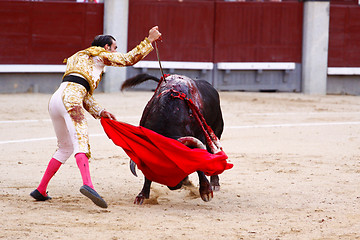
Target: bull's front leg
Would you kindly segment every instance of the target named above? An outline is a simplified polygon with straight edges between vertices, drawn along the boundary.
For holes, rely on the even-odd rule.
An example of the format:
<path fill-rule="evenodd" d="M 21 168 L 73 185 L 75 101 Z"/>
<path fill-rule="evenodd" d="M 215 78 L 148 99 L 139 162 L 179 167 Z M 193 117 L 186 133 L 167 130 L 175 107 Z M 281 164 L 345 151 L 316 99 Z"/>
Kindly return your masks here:
<path fill-rule="evenodd" d="M 150 195 L 150 189 L 152 181 L 148 180 L 145 176 L 145 179 L 143 187 L 141 191 L 136 197 L 133 204 L 142 205 L 145 199 L 149 199 Z"/>
<path fill-rule="evenodd" d="M 204 173 L 200 171 L 197 171 L 199 178 L 199 183 L 200 187 L 199 189 L 200 195 L 203 201 L 207 202 L 211 200 L 213 197 L 213 191 L 210 183 Z"/>

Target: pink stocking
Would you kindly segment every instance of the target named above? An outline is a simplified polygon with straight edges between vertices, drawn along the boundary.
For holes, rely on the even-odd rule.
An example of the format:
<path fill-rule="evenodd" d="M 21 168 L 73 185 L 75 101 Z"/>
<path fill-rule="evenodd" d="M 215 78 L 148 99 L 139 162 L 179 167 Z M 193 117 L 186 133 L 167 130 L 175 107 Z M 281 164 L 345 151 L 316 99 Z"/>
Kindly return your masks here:
<path fill-rule="evenodd" d="M 60 167 L 62 163 L 57 160 L 54 158 L 52 158 L 49 162 L 49 163 L 42 179 L 37 189 L 43 196 L 47 196 L 46 190 L 49 182 L 51 179 L 53 177 Z"/>
<path fill-rule="evenodd" d="M 86 185 L 94 189 L 91 179 L 90 174 L 89 165 L 89 161 L 85 153 L 79 153 L 75 155 L 76 161 L 82 177 L 83 183 L 83 185 Z"/>

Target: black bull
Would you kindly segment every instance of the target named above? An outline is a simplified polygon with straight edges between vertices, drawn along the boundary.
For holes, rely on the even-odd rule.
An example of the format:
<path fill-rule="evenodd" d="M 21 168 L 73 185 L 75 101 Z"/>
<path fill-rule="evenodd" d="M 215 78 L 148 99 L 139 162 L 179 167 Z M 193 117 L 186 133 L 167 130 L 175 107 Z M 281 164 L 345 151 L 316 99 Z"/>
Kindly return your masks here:
<path fill-rule="evenodd" d="M 185 76 L 177 75 L 168 75 L 158 86 L 154 94 L 144 109 L 142 117 L 140 121 L 140 125 L 167 137 L 177 139 L 187 136 L 191 136 L 196 138 L 206 145 L 207 150 L 210 152 L 210 147 L 206 140 L 206 136 L 203 129 L 199 123 L 195 118 L 192 111 L 184 100 L 179 97 L 181 95 L 192 100 L 194 104 L 200 111 L 207 123 L 212 129 L 219 140 L 224 126 L 220 104 L 219 94 L 207 81 L 201 80 L 193 80 Z M 203 172 L 197 171 L 199 177 L 200 193 L 202 200 L 209 201 L 213 198 L 213 188 L 215 191 L 220 189 L 219 178 L 217 175 L 211 176 L 209 181 Z M 132 78 L 126 80 L 122 85 L 121 90 L 137 85 L 148 80 L 153 80 L 159 83 L 161 79 L 145 74 L 140 74 Z M 151 181 L 145 177 L 144 185 L 141 191 L 135 199 L 134 204 L 142 204 L 144 200 L 149 198 Z M 175 187 L 169 189 L 173 190 L 179 188 L 184 184 L 189 183 L 188 179 L 185 179 Z"/>

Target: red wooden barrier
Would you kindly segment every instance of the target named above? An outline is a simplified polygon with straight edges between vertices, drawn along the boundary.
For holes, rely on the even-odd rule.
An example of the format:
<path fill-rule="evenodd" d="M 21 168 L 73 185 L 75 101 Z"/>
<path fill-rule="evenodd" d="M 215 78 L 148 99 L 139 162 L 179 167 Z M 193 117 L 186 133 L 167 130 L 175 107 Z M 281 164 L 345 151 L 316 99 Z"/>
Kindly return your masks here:
<path fill-rule="evenodd" d="M 2 19 L 0 22 L 0 46 L 0 64 L 62 64 L 63 59 L 70 56 L 75 52 L 86 47 L 90 46 L 94 36 L 103 32 L 103 17 L 104 5 L 100 4 L 63 2 L 39 2 L 17 1 L 0 1 L 0 12 Z"/>
<path fill-rule="evenodd" d="M 269 2 L 219 2 L 216 3 L 215 37 L 215 53 L 214 62 L 297 62 L 301 63 L 303 7 L 302 3 L 292 2 L 283 2 L 279 3 Z"/>
<path fill-rule="evenodd" d="M 151 0 L 130 0 L 129 7 L 128 49 L 130 50 L 134 47 L 148 34 L 148 30 L 153 26 L 158 25 L 163 37 L 163 42 L 159 44 L 161 60 L 172 61 L 210 62 L 213 61 L 214 1 L 205 0 L 199 1 L 186 1 L 181 2 L 172 0 L 157 1 Z M 145 60 L 156 60 L 156 53 L 151 53 Z"/>
<path fill-rule="evenodd" d="M 330 12 L 329 46 L 328 59 L 328 67 L 360 67 L 360 49 L 359 45 L 360 39 L 360 6 L 355 4 L 351 5 L 337 5 L 331 3 Z"/>
<path fill-rule="evenodd" d="M 359 4 L 358 0 L 330 0 L 330 3 L 333 5 L 357 5 Z"/>
<path fill-rule="evenodd" d="M 284 61 L 301 62 L 302 24 L 303 14 L 302 3 L 291 1 L 278 3 L 274 2 L 229 2 L 210 0 L 177 1 L 171 0 L 158 1 L 152 0 L 130 0 L 129 15 L 128 50 L 132 48 L 146 35 L 149 28 L 154 25 L 159 25 L 164 41 L 160 45 L 161 59 L 168 61 L 215 62 L 229 61 L 234 62 L 280 62 Z M 145 59 L 150 60 L 156 60 L 156 54 L 151 54 Z"/>
<path fill-rule="evenodd" d="M 164 42 L 160 44 L 160 55 L 162 60 L 173 61 L 216 62 L 230 61 L 239 62 L 278 62 L 282 61 L 301 62 L 302 24 L 302 3 L 291 1 L 284 1 L 280 3 L 270 2 L 228 2 L 213 0 L 165 0 L 161 1 L 149 0 L 130 0 L 128 49 L 130 49 L 146 36 L 150 27 L 158 24 L 163 34 Z M 2 17 L 0 24 L 0 64 L 61 64 L 64 58 L 69 56 L 78 50 L 89 46 L 94 36 L 103 32 L 103 4 L 59 2 L 0 1 L 0 13 Z M 330 13 L 329 67 L 360 67 L 360 7 L 355 0 L 331 0 Z M 151 53 L 146 60 L 156 60 L 156 53 Z"/>

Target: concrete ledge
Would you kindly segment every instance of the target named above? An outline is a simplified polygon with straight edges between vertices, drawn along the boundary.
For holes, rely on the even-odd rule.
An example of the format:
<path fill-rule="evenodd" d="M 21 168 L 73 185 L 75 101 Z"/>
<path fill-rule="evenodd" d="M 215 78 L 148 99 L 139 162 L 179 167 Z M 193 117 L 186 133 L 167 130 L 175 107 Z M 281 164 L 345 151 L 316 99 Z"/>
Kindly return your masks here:
<path fill-rule="evenodd" d="M 0 73 L 64 73 L 66 69 L 66 65 L 52 65 L 32 64 L 0 64 Z"/>
<path fill-rule="evenodd" d="M 214 64 L 211 62 L 190 62 L 170 61 L 161 61 L 161 64 L 162 68 L 167 69 L 186 69 L 195 70 L 193 69 L 202 70 L 213 70 Z M 141 61 L 134 65 L 132 66 L 135 68 L 157 69 L 158 69 L 159 65 L 158 61 Z"/>
<path fill-rule="evenodd" d="M 295 63 L 289 62 L 221 62 L 217 63 L 217 69 L 222 70 L 294 70 L 295 68 Z"/>
<path fill-rule="evenodd" d="M 360 67 L 329 67 L 328 70 L 328 75 L 360 75 Z"/>

